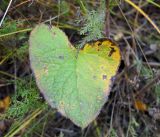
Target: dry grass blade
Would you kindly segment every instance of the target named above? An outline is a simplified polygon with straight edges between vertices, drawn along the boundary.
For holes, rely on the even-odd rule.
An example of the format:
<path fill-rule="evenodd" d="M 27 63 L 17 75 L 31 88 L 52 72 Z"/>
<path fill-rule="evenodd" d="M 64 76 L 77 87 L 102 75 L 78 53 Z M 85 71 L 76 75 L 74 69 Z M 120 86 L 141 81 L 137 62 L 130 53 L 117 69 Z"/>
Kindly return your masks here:
<path fill-rule="evenodd" d="M 0 38 L 12 35 L 19 33 L 31 31 L 32 29 L 33 28 L 29 28 L 21 30 L 13 32 L 12 32 L 5 34 L 0 35 Z"/>
<path fill-rule="evenodd" d="M 146 1 L 154 5 L 154 6 L 158 6 L 156 7 L 160 8 L 160 4 L 157 3 L 152 0 L 148 0 Z"/>
<path fill-rule="evenodd" d="M 29 2 L 31 2 L 31 0 L 28 0 L 24 1 L 18 4 L 9 10 L 9 12 L 14 9 L 18 8 L 18 7 L 23 5 Z"/>
<path fill-rule="evenodd" d="M 160 30 L 157 25 L 153 22 L 149 16 L 140 8 L 131 1 L 129 0 L 125 0 L 126 2 L 132 6 L 144 16 L 151 24 L 157 31 L 160 35 Z"/>
<path fill-rule="evenodd" d="M 44 110 L 42 109 L 38 109 L 34 111 L 30 116 L 25 119 L 24 120 L 20 126 L 18 127 L 16 128 L 18 129 L 16 129 L 12 131 L 12 130 L 9 132 L 7 132 L 9 133 L 4 136 L 6 137 L 13 137 L 14 136 L 27 126 L 30 122 L 31 123 L 32 120 L 36 118 L 39 114 L 42 114 L 40 113 Z"/>

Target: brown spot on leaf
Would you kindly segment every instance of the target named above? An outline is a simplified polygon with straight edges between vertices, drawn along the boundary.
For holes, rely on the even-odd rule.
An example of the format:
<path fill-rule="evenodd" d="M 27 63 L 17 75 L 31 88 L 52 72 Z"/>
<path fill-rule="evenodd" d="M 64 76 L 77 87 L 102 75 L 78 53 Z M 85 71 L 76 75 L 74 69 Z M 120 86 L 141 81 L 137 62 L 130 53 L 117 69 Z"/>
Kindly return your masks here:
<path fill-rule="evenodd" d="M 94 75 L 93 78 L 94 79 L 98 78 Z"/>
<path fill-rule="evenodd" d="M 108 56 L 110 56 L 108 57 L 112 56 L 113 53 L 117 51 L 115 50 L 112 46 Z"/>
<path fill-rule="evenodd" d="M 53 33 L 54 37 L 56 34 L 54 31 Z"/>
<path fill-rule="evenodd" d="M 112 76 L 111 79 L 112 82 L 116 81 L 115 80 L 115 76 Z"/>
<path fill-rule="evenodd" d="M 44 69 L 44 74 L 48 74 L 48 67 L 45 66 Z"/>
<path fill-rule="evenodd" d="M 61 54 L 58 58 L 62 60 L 64 60 L 64 56 L 62 55 Z"/>
<path fill-rule="evenodd" d="M 61 101 L 60 100 L 59 105 L 61 108 L 64 108 L 64 103 L 65 102 Z"/>
<path fill-rule="evenodd" d="M 52 33 L 53 39 L 55 37 L 56 33 L 52 31 Z"/>
<path fill-rule="evenodd" d="M 111 46 L 115 46 L 115 44 L 111 42 Z"/>
<path fill-rule="evenodd" d="M 101 46 L 102 43 L 100 42 L 99 41 L 98 46 Z"/>
<path fill-rule="evenodd" d="M 102 99 L 102 97 L 101 96 L 97 96 L 97 101 L 101 101 Z"/>
<path fill-rule="evenodd" d="M 105 80 L 107 79 L 107 75 L 103 75 L 102 77 L 104 81 Z"/>

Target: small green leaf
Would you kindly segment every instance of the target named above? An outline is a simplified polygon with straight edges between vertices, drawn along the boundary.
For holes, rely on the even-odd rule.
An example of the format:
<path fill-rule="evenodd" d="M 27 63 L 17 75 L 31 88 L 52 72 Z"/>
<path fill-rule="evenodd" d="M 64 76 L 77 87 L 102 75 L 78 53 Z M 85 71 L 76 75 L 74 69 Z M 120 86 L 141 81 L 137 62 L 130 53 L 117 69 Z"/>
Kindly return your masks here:
<path fill-rule="evenodd" d="M 98 40 L 94 42 L 87 43 L 83 49 L 79 51 L 71 45 L 66 35 L 58 28 L 54 26 L 52 27 L 42 24 L 40 24 L 33 30 L 30 36 L 30 46 L 29 50 L 30 54 L 30 60 L 32 69 L 35 75 L 38 86 L 46 99 L 52 107 L 57 108 L 59 112 L 73 121 L 77 125 L 84 128 L 91 122 L 95 119 L 104 103 L 106 102 L 111 86 L 113 82 L 113 78 L 117 71 L 121 58 L 119 48 L 111 41 L 107 39 Z"/>

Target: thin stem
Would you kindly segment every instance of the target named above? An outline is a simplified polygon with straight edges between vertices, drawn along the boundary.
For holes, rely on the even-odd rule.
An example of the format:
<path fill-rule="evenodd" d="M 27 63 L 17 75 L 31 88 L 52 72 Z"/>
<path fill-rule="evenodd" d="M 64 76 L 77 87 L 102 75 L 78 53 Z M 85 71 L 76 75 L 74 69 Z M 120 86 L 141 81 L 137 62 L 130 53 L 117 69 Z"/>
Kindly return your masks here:
<path fill-rule="evenodd" d="M 106 11 L 105 24 L 105 31 L 106 37 L 108 37 L 109 39 L 110 35 L 109 32 L 110 34 L 110 15 L 109 6 L 110 0 L 106 0 Z"/>

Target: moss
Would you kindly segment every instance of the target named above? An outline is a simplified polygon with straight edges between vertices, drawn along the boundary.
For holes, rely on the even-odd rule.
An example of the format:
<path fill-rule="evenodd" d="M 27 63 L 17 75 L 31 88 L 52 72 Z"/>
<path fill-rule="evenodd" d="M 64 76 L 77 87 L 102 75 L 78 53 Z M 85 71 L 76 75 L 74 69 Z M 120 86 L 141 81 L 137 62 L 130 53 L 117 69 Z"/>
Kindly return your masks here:
<path fill-rule="evenodd" d="M 16 81 L 16 90 L 14 94 L 11 99 L 11 105 L 6 114 L 7 117 L 10 118 L 20 118 L 24 116 L 25 114 L 30 112 L 35 109 L 40 107 L 40 106 L 44 105 L 40 98 L 39 93 L 36 86 L 35 81 L 34 81 L 31 79 L 25 79 L 21 81 L 19 80 Z"/>

